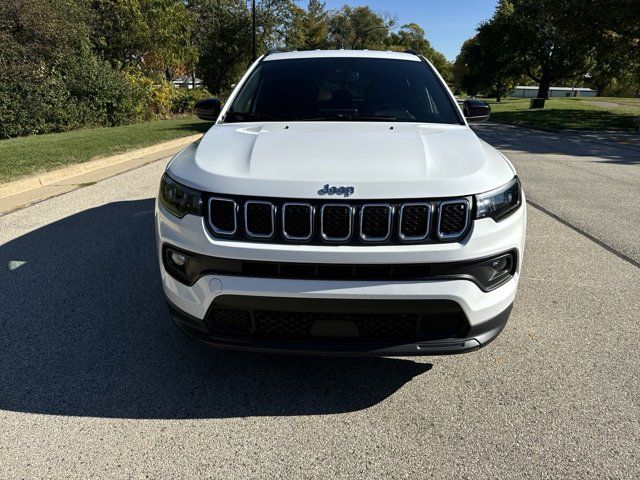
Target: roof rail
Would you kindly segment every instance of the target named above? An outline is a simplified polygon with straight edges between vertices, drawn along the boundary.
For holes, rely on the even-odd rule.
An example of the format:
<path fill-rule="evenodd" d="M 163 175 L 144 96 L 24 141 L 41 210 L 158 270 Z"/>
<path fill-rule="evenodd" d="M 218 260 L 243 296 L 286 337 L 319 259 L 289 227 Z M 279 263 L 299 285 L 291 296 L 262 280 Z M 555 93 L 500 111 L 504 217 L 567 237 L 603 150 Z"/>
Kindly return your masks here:
<path fill-rule="evenodd" d="M 412 54 L 410 55 L 420 56 L 420 53 L 413 49 L 408 49 L 403 53 Z"/>
<path fill-rule="evenodd" d="M 280 53 L 282 51 L 275 49 L 270 49 L 264 54 L 259 57 L 259 59 L 258 64 L 262 63 L 266 57 L 272 54 L 276 53 Z M 252 60 L 249 65 L 251 65 L 252 64 L 254 60 Z"/>

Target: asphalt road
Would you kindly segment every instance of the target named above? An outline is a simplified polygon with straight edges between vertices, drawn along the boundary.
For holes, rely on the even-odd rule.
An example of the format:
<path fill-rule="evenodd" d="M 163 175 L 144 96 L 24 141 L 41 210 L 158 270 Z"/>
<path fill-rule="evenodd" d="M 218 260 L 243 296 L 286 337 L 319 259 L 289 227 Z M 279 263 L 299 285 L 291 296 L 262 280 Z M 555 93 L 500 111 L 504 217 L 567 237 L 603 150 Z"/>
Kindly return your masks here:
<path fill-rule="evenodd" d="M 158 162 L 0 217 L 0 478 L 501 478 L 640 478 L 640 360 L 638 355 L 640 270 L 632 261 L 637 251 L 637 219 L 612 234 L 605 226 L 629 222 L 625 208 L 612 209 L 605 220 L 601 206 L 597 221 L 577 209 L 578 200 L 609 186 L 619 205 L 638 205 L 632 188 L 620 187 L 638 181 L 639 162 L 610 161 L 615 154 L 600 150 L 600 157 L 574 158 L 564 151 L 556 164 L 551 142 L 547 153 L 527 152 L 530 140 L 516 130 L 509 144 L 504 132 L 498 135 L 517 165 L 530 197 L 564 221 L 530 207 L 524 275 L 510 322 L 499 338 L 485 349 L 467 355 L 413 359 L 336 359 L 257 355 L 208 350 L 183 337 L 170 322 L 162 298 L 153 246 L 153 201 L 164 162 Z M 592 175 L 589 162 L 600 165 L 598 179 L 580 187 L 577 183 Z M 581 172 L 569 187 L 554 178 L 571 174 L 562 168 Z M 582 233 L 562 222 L 584 229 Z"/>
<path fill-rule="evenodd" d="M 487 122 L 473 127 L 484 140 L 503 151 L 514 164 L 521 178 L 529 200 L 545 210 L 634 261 L 640 267 L 640 142 L 638 136 L 616 137 L 618 141 L 614 143 L 601 139 L 587 139 L 584 135 L 549 133 Z"/>

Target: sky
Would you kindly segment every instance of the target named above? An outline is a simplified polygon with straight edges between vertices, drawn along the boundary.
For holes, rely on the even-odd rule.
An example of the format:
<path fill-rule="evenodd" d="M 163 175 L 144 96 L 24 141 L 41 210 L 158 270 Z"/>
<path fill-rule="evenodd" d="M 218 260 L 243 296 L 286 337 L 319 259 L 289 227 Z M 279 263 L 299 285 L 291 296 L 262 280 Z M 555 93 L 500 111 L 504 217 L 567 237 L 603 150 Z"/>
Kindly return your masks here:
<path fill-rule="evenodd" d="M 398 26 L 408 23 L 418 23 L 426 32 L 426 37 L 435 49 L 443 53 L 448 60 L 453 61 L 459 52 L 464 41 L 474 35 L 476 26 L 482 21 L 490 18 L 498 1 L 496 0 L 354 0 L 325 0 L 327 9 L 339 9 L 345 4 L 353 6 L 368 6 L 378 12 L 388 12 L 398 17 Z"/>

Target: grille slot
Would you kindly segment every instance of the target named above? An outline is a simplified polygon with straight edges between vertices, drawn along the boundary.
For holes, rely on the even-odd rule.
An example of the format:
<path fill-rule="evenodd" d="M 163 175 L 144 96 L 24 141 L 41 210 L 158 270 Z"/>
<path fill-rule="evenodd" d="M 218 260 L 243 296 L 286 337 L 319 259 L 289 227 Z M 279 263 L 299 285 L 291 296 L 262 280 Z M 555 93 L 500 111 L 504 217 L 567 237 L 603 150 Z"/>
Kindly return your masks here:
<path fill-rule="evenodd" d="M 391 233 L 392 213 L 393 211 L 391 206 L 387 204 L 370 204 L 368 205 L 363 205 L 361 209 L 360 220 L 360 236 L 365 241 L 384 241 L 388 239 Z"/>
<path fill-rule="evenodd" d="M 212 228 L 215 233 L 225 235 L 232 235 L 236 233 L 237 227 L 237 206 L 235 201 L 221 198 L 210 198 L 209 203 L 209 221 Z"/>
<path fill-rule="evenodd" d="M 245 204 L 245 228 L 248 236 L 256 238 L 271 238 L 275 232 L 275 208 L 273 204 L 269 202 L 259 201 L 247 201 Z"/>
<path fill-rule="evenodd" d="M 463 199 L 442 201 L 438 208 L 439 213 L 437 234 L 440 239 L 448 239 L 460 237 L 465 231 L 469 225 L 470 213 L 470 207 L 469 202 Z"/>
<path fill-rule="evenodd" d="M 429 234 L 431 219 L 431 208 L 430 204 L 424 203 L 410 203 L 402 205 L 400 212 L 400 220 L 399 235 L 402 240 L 407 241 L 417 241 L 425 239 Z"/>
<path fill-rule="evenodd" d="M 284 203 L 282 211 L 283 233 L 285 238 L 292 240 L 305 241 L 311 239 L 313 232 L 313 208 L 310 204 L 298 203 Z"/>
<path fill-rule="evenodd" d="M 321 234 L 324 239 L 328 241 L 339 242 L 343 242 L 349 240 L 352 232 L 353 210 L 351 206 L 347 204 L 328 204 L 321 207 Z"/>

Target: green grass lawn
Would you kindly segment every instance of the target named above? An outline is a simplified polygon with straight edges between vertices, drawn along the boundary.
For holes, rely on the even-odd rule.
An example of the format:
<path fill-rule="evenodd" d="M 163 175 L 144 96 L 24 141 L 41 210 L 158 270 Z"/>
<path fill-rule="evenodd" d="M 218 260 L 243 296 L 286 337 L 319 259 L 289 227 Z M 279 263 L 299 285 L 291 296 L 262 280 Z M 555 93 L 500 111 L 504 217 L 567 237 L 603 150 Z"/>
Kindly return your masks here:
<path fill-rule="evenodd" d="M 0 182 L 6 182 L 24 176 L 119 153 L 132 149 L 148 146 L 165 141 L 204 132 L 210 127 L 211 123 L 201 121 L 191 117 L 142 123 L 132 125 L 108 128 L 83 129 L 64 133 L 31 136 L 5 140 L 0 140 Z"/>
<path fill-rule="evenodd" d="M 491 119 L 497 121 L 505 123 L 562 130 L 563 129 L 592 130 L 596 131 L 605 130 L 634 131 L 635 127 L 635 119 L 640 117 L 640 99 L 627 98 L 593 97 L 555 98 L 547 100 L 544 109 L 529 110 L 530 99 L 516 99 L 508 98 L 499 103 L 494 100 L 487 100 L 492 109 Z"/>

